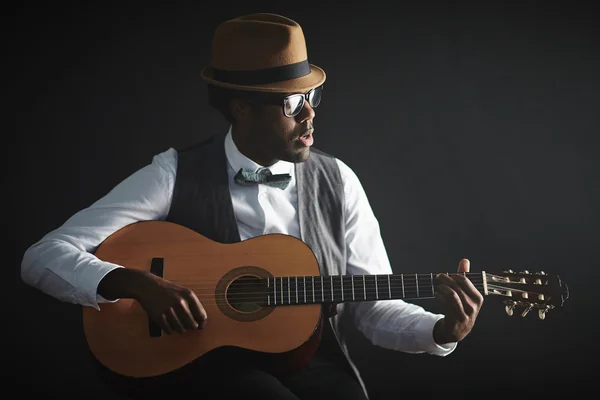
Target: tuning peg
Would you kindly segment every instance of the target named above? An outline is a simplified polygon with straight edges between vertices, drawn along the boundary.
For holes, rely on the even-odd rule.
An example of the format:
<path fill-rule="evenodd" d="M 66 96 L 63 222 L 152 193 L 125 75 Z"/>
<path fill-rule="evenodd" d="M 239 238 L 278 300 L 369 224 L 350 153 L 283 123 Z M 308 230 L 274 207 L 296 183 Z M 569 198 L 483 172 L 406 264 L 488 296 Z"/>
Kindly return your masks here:
<path fill-rule="evenodd" d="M 538 317 L 542 320 L 544 320 L 548 311 L 553 308 L 551 305 L 546 305 L 546 306 L 539 309 L 538 312 Z"/>
<path fill-rule="evenodd" d="M 507 273 L 512 274 L 515 272 L 513 270 L 509 269 L 510 270 L 505 270 L 504 273 Z"/>
<path fill-rule="evenodd" d="M 529 305 L 522 313 L 521 316 L 524 317 L 525 317 L 528 313 L 533 307 L 533 305 Z"/>
<path fill-rule="evenodd" d="M 545 275 L 547 274 L 543 271 L 540 271 L 535 273 L 538 275 Z"/>
<path fill-rule="evenodd" d="M 527 270 L 525 270 L 524 269 L 523 274 L 527 274 L 526 275 L 531 273 Z"/>
<path fill-rule="evenodd" d="M 514 302 L 508 302 L 506 306 L 505 305 L 505 310 L 507 314 L 507 315 L 511 316 L 513 315 L 513 311 L 516 305 L 516 302 L 512 301 Z"/>

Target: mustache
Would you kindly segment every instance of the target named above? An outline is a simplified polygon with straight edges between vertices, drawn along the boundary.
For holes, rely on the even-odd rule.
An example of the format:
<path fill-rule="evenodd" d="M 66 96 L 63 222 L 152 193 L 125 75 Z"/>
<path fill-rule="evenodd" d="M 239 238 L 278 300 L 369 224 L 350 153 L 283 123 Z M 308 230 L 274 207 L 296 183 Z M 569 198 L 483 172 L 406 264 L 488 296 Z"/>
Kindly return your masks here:
<path fill-rule="evenodd" d="M 301 131 L 301 132 L 294 136 L 295 139 L 297 139 L 305 135 L 308 131 L 313 130 L 314 130 L 314 124 L 311 124 L 304 126 Z"/>

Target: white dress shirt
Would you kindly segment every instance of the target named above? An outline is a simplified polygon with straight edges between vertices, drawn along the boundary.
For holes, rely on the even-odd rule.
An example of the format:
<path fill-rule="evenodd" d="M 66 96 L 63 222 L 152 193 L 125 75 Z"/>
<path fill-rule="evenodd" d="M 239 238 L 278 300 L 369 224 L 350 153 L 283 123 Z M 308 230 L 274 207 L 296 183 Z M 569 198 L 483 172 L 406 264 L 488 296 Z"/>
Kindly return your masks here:
<path fill-rule="evenodd" d="M 97 294 L 98 284 L 107 273 L 122 266 L 100 260 L 92 254 L 106 238 L 122 227 L 143 220 L 164 220 L 169 212 L 176 174 L 177 152 L 171 148 L 154 156 L 152 162 L 135 172 L 90 206 L 74 214 L 63 225 L 48 233 L 40 240 L 27 249 L 22 260 L 22 278 L 28 284 L 60 300 L 98 309 L 100 303 L 110 301 Z M 232 178 L 241 167 L 257 170 L 262 167 L 245 156 L 237 149 L 229 130 L 225 142 L 225 150 L 229 165 L 228 169 L 233 207 L 242 240 L 268 233 L 284 233 L 300 238 L 298 215 L 296 182 L 293 163 L 280 161 L 269 167 L 273 174 L 290 173 L 293 179 L 285 190 L 260 184 L 251 186 L 237 185 Z M 359 329 L 373 344 L 409 353 L 427 353 L 444 356 L 452 352 L 458 344 L 452 343 L 441 346 L 433 342 L 433 326 L 443 315 L 430 313 L 419 306 L 400 300 L 382 300 L 374 302 L 361 302 L 358 306 L 356 322 Z M 345 163 L 338 159 L 345 195 L 347 274 L 393 274 L 380 232 L 379 225 L 358 177 Z"/>

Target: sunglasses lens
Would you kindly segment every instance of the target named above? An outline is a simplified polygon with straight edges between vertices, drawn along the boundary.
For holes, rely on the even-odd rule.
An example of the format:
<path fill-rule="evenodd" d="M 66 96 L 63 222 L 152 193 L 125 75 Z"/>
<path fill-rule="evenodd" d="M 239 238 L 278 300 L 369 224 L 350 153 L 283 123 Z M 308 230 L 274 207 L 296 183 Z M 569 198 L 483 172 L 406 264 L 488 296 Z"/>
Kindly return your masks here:
<path fill-rule="evenodd" d="M 320 104 L 322 96 L 322 90 L 323 92 L 322 86 L 315 88 L 309 95 L 309 104 L 310 104 L 312 108 L 316 108 Z"/>
<path fill-rule="evenodd" d="M 289 116 L 294 116 L 298 114 L 301 110 L 303 106 L 304 100 L 303 95 L 299 94 L 297 95 L 293 95 L 286 98 L 285 105 L 285 114 Z"/>

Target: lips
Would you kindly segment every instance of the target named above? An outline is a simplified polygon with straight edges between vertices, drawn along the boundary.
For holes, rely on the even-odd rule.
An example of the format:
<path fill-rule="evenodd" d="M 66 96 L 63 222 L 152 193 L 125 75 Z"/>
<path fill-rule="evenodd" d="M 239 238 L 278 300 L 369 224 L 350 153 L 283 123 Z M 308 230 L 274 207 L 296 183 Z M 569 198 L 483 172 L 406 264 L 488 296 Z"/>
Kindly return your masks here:
<path fill-rule="evenodd" d="M 303 137 L 306 138 L 306 137 L 314 132 L 314 128 L 309 128 L 302 134 L 297 137 L 296 140 Z"/>
<path fill-rule="evenodd" d="M 314 139 L 312 135 L 314 129 L 309 129 L 309 130 L 305 132 L 302 136 L 300 136 L 298 140 L 306 147 L 310 147 L 314 143 Z"/>

